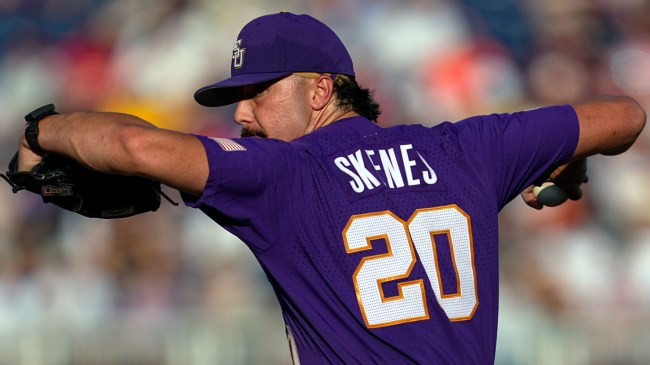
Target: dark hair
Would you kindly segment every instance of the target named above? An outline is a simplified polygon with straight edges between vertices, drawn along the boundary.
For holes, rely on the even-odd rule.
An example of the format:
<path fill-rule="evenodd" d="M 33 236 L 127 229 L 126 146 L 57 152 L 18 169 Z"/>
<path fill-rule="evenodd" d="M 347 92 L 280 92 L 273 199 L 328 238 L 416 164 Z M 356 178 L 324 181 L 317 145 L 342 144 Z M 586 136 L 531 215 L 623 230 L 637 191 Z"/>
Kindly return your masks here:
<path fill-rule="evenodd" d="M 337 106 L 343 109 L 352 110 L 364 117 L 377 123 L 378 118 L 381 113 L 380 105 L 373 99 L 373 94 L 374 92 L 366 88 L 361 87 L 354 78 L 343 75 L 337 75 L 334 81 L 334 90 L 337 96 Z"/>

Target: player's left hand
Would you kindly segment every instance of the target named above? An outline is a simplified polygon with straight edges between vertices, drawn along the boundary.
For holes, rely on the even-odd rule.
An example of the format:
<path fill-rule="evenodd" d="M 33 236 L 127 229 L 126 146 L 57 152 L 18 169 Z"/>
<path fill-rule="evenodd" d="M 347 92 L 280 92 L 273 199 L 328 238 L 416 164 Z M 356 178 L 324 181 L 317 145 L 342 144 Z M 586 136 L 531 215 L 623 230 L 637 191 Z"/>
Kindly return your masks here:
<path fill-rule="evenodd" d="M 561 187 L 566 191 L 568 199 L 573 200 L 579 200 L 583 194 L 581 185 L 589 181 L 587 174 L 587 161 L 586 158 L 562 165 L 552 172 L 547 181 L 551 181 L 556 185 Z M 535 209 L 542 209 L 543 205 L 537 200 L 533 193 L 534 185 L 531 185 L 521 193 L 522 198 L 527 205 Z"/>

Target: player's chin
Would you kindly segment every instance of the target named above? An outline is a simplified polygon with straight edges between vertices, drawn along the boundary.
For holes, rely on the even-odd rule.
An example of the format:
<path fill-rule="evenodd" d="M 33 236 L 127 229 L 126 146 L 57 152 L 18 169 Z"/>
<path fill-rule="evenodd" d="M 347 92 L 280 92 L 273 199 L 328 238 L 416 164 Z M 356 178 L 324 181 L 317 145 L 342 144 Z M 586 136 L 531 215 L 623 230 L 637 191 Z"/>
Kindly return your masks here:
<path fill-rule="evenodd" d="M 268 136 L 262 131 L 249 129 L 247 128 L 243 128 L 241 132 L 241 138 L 252 137 L 267 138 Z"/>

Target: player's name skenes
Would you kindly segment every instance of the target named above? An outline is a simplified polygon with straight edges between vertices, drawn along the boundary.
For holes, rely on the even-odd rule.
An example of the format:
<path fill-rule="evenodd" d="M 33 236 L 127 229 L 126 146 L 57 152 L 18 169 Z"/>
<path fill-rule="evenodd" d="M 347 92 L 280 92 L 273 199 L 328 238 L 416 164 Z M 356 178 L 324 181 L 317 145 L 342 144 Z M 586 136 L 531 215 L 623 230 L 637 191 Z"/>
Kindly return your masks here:
<path fill-rule="evenodd" d="M 367 190 L 372 190 L 382 185 L 392 189 L 401 188 L 407 186 L 418 186 L 423 184 L 432 185 L 437 182 L 437 175 L 420 153 L 413 149 L 412 144 L 403 144 L 396 148 L 372 150 L 358 150 L 347 155 L 334 158 L 334 164 L 338 169 L 350 177 L 349 183 L 355 193 L 362 193 Z"/>

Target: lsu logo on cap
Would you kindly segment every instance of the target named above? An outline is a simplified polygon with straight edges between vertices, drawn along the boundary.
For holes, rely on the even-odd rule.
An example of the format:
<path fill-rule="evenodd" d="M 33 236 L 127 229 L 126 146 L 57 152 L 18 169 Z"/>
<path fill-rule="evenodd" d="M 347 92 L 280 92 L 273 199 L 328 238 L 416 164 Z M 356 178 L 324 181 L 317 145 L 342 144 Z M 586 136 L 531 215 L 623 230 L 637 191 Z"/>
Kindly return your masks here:
<path fill-rule="evenodd" d="M 243 65 L 244 56 L 246 49 L 241 47 L 242 40 L 240 39 L 234 43 L 233 48 L 233 66 L 236 70 L 237 69 L 241 68 Z"/>

